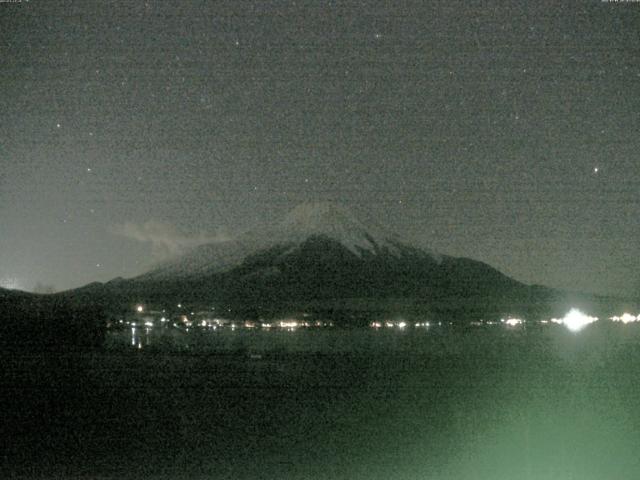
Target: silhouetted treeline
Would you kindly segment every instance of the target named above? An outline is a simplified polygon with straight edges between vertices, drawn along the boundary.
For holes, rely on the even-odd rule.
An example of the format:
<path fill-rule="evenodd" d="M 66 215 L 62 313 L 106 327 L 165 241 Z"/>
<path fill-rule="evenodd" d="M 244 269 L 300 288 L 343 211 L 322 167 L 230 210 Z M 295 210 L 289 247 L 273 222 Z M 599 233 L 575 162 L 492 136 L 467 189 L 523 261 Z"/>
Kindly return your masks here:
<path fill-rule="evenodd" d="M 65 350 L 86 349 L 100 346 L 104 342 L 106 331 L 106 317 L 103 310 L 99 307 L 88 305 L 74 305 L 54 297 L 34 295 L 15 298 L 0 298 L 0 343 L 4 349 L 27 348 L 38 350 Z"/>

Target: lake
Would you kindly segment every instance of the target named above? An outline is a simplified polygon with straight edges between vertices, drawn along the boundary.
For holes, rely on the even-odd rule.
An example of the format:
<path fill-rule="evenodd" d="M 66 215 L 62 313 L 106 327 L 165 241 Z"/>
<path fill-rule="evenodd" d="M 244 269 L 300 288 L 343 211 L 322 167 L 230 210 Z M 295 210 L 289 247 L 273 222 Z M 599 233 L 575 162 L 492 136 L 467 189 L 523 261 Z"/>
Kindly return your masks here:
<path fill-rule="evenodd" d="M 576 333 L 557 325 L 509 328 L 502 325 L 461 329 L 445 326 L 425 328 L 235 329 L 181 331 L 137 328 L 111 333 L 103 350 L 49 355 L 24 353 L 3 358 L 2 399 L 8 431 L 0 443 L 5 475 L 35 478 L 422 479 L 628 479 L 640 476 L 640 408 L 640 326 L 599 321 Z"/>

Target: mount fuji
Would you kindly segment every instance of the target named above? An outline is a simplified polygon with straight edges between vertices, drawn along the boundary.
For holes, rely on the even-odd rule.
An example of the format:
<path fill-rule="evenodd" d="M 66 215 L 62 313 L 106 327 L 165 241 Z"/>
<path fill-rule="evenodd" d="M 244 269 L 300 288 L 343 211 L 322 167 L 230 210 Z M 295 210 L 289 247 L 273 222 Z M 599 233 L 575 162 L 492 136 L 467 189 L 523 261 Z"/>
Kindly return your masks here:
<path fill-rule="evenodd" d="M 259 316 L 297 311 L 415 312 L 445 317 L 457 316 L 472 319 L 494 317 L 507 313 L 524 314 L 539 310 L 557 297 L 560 292 L 545 287 L 525 285 L 503 274 L 491 266 L 475 260 L 444 255 L 411 244 L 379 225 L 366 224 L 345 208 L 332 202 L 299 205 L 278 222 L 268 223 L 227 241 L 202 245 L 135 278 L 113 280 L 104 284 L 92 284 L 64 294 L 82 301 L 98 302 L 109 306 L 145 302 L 163 305 L 174 305 L 180 302 L 200 306 L 219 305 L 230 311 Z"/>

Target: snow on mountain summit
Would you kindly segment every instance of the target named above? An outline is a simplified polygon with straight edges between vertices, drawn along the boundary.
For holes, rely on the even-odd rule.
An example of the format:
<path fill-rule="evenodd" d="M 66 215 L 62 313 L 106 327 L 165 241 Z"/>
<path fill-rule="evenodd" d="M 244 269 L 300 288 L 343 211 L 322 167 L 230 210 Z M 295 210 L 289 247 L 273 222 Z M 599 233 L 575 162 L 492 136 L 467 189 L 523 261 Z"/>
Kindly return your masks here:
<path fill-rule="evenodd" d="M 280 222 L 270 223 L 249 231 L 232 240 L 202 245 L 183 255 L 164 263 L 141 277 L 148 279 L 159 279 L 176 276 L 181 277 L 226 271 L 238 265 L 248 256 L 278 245 L 284 245 L 294 249 L 312 236 L 324 236 L 339 243 L 354 254 L 360 257 L 366 251 L 377 255 L 383 251 L 398 256 L 403 243 L 398 236 L 377 225 L 369 225 L 362 222 L 345 207 L 331 202 L 301 204 L 288 213 Z M 423 249 L 418 249 L 435 258 L 436 254 Z"/>
<path fill-rule="evenodd" d="M 268 235 L 278 243 L 300 242 L 314 235 L 322 235 L 337 241 L 357 255 L 363 250 L 373 251 L 377 248 L 385 247 L 392 251 L 396 250 L 395 242 L 400 242 L 394 235 L 375 225 L 366 225 L 344 207 L 335 203 L 327 202 L 319 203 L 305 203 L 298 206 L 288 213 L 280 223 L 267 227 Z"/>

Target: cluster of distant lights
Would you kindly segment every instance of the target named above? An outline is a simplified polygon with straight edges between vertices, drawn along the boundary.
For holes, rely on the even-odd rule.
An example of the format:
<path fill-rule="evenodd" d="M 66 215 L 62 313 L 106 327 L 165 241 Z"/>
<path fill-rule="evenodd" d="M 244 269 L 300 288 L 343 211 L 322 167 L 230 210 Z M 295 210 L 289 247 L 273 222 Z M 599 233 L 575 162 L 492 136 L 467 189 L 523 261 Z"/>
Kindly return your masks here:
<path fill-rule="evenodd" d="M 157 326 L 172 327 L 189 332 L 190 328 L 213 330 L 224 329 L 255 329 L 260 328 L 269 330 L 272 329 L 281 329 L 291 331 L 303 328 L 316 328 L 333 327 L 334 325 L 332 321 L 309 320 L 300 320 L 293 318 L 269 321 L 257 321 L 251 320 L 241 321 L 237 321 L 221 318 L 204 318 L 196 319 L 197 315 L 195 312 L 191 312 L 191 317 L 187 314 L 181 314 L 176 318 L 170 319 L 163 315 L 159 320 L 159 324 L 150 317 L 143 321 L 139 320 L 128 320 L 120 319 L 119 323 L 133 328 L 145 326 L 148 329 Z M 136 313 L 141 314 L 145 312 L 145 307 L 142 305 L 137 305 L 134 309 Z M 178 304 L 178 308 L 182 308 L 182 304 Z"/>
<path fill-rule="evenodd" d="M 219 328 L 229 328 L 233 330 L 238 328 L 251 329 L 261 328 L 269 330 L 272 329 L 279 329 L 291 331 L 303 328 L 320 328 L 333 326 L 333 322 L 315 321 L 304 321 L 292 319 L 288 319 L 284 320 L 267 322 L 261 321 L 248 321 L 240 322 L 221 319 L 204 319 L 194 323 L 197 327 L 206 328 L 215 330 Z M 194 322 L 188 321 L 184 324 L 190 325 Z M 174 326 L 179 327 L 179 324 L 174 324 Z"/>
<path fill-rule="evenodd" d="M 540 320 L 539 323 L 545 325 L 550 323 L 564 326 L 571 331 L 576 332 L 581 330 L 588 325 L 599 320 L 597 317 L 590 316 L 582 312 L 579 309 L 573 308 L 562 318 L 553 318 L 549 320 Z M 508 327 L 516 327 L 521 326 L 526 323 L 526 320 L 515 317 L 510 317 L 505 319 L 501 319 L 500 323 Z"/>
<path fill-rule="evenodd" d="M 636 316 L 633 315 L 628 313 L 625 313 L 621 316 L 614 316 L 609 319 L 615 322 L 620 322 L 625 324 L 630 323 L 636 322 L 640 322 L 640 314 Z"/>
<path fill-rule="evenodd" d="M 543 325 L 552 324 L 562 325 L 572 332 L 576 332 L 599 320 L 598 317 L 588 315 L 573 307 L 563 318 L 552 318 L 548 320 L 541 320 L 537 322 Z M 376 329 L 405 329 L 410 326 L 417 328 L 427 328 L 434 325 L 442 326 L 442 322 L 433 323 L 425 322 L 410 323 L 403 320 L 401 321 L 374 321 L 369 324 L 370 327 Z M 502 325 L 507 328 L 514 328 L 524 326 L 527 322 L 525 319 L 514 317 L 503 318 L 499 321 L 479 321 L 469 322 L 473 326 L 481 326 Z M 640 322 L 640 314 L 636 316 L 625 312 L 623 315 L 610 317 L 609 320 L 626 324 L 636 322 Z"/>
<path fill-rule="evenodd" d="M 587 325 L 598 320 L 598 317 L 592 317 L 583 313 L 577 309 L 572 309 L 561 319 L 554 318 L 550 320 L 541 320 L 540 323 L 545 324 L 551 323 L 563 325 L 571 331 L 579 331 Z M 374 321 L 369 324 L 370 327 L 376 329 L 405 329 L 411 326 L 415 328 L 428 328 L 435 325 L 442 326 L 442 322 L 433 323 L 429 322 L 420 322 L 410 323 L 404 320 L 396 321 Z M 478 321 L 470 322 L 470 326 L 481 326 L 502 325 L 508 328 L 512 328 L 522 326 L 526 323 L 525 319 L 514 317 L 503 318 L 499 321 Z M 625 323 L 630 323 L 631 319 L 640 320 L 640 316 L 634 317 L 628 314 L 626 314 L 621 317 L 612 317 L 612 320 L 621 321 Z"/>
<path fill-rule="evenodd" d="M 189 331 L 189 327 L 197 327 L 215 330 L 222 328 L 229 328 L 233 330 L 237 328 L 252 329 L 259 328 L 267 330 L 276 329 L 291 331 L 304 328 L 333 327 L 333 322 L 302 320 L 292 318 L 275 321 L 232 321 L 220 318 L 193 320 L 187 315 L 181 315 L 178 319 L 171 321 L 164 316 L 159 320 L 162 325 L 170 324 L 175 327 Z M 550 324 L 564 325 L 570 331 L 576 332 L 599 320 L 598 317 L 588 315 L 573 307 L 564 317 L 538 321 L 543 325 Z M 395 329 L 402 330 L 412 327 L 418 329 L 422 328 L 426 329 L 433 326 L 442 326 L 443 322 L 431 322 L 427 321 L 411 322 L 402 319 L 398 320 L 371 321 L 369 326 L 374 329 Z M 527 320 L 517 317 L 507 317 L 497 321 L 476 321 L 469 323 L 473 326 L 502 325 L 508 328 L 516 328 L 526 324 Z M 624 312 L 621 316 L 612 316 L 608 320 L 625 324 L 640 322 L 640 314 L 636 315 Z M 132 327 L 141 326 L 148 328 L 153 328 L 157 324 L 148 319 L 143 322 L 127 321 L 126 324 Z M 134 310 L 138 313 L 144 313 L 146 308 L 142 305 L 137 305 Z M 119 323 L 125 323 L 122 319 Z M 183 306 L 178 304 L 179 309 Z"/>
<path fill-rule="evenodd" d="M 541 320 L 540 324 L 550 324 L 548 323 L 563 325 L 571 331 L 577 332 L 589 325 L 598 321 L 598 317 L 588 315 L 573 307 L 563 318 L 553 318 L 549 320 Z M 633 315 L 625 312 L 622 316 L 610 316 L 609 320 L 626 324 L 636 322 L 640 322 L 640 315 Z M 501 322 L 507 326 L 514 327 L 524 324 L 525 320 L 518 318 L 501 319 Z"/>
<path fill-rule="evenodd" d="M 427 328 L 431 326 L 431 322 L 420 322 L 410 323 L 403 320 L 397 321 L 374 321 L 369 324 L 370 327 L 376 329 L 388 328 L 405 329 L 410 326 L 417 328 Z M 438 323 L 441 325 L 441 322 Z"/>
<path fill-rule="evenodd" d="M 189 328 L 196 328 L 216 330 L 218 329 L 227 328 L 234 330 L 239 328 L 250 329 L 260 328 L 265 329 L 278 329 L 293 330 L 301 328 L 315 328 L 330 327 L 334 326 L 333 322 L 315 321 L 294 321 L 290 320 L 270 322 L 246 321 L 230 321 L 223 319 L 211 319 L 195 321 L 184 316 L 172 322 L 164 316 L 160 320 L 160 324 L 164 326 L 170 325 L 176 328 L 184 329 L 189 332 Z M 129 321 L 121 319 L 119 323 L 133 328 L 140 327 L 152 328 L 159 325 L 149 320 L 143 322 Z"/>

